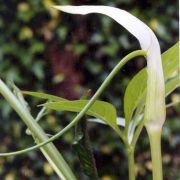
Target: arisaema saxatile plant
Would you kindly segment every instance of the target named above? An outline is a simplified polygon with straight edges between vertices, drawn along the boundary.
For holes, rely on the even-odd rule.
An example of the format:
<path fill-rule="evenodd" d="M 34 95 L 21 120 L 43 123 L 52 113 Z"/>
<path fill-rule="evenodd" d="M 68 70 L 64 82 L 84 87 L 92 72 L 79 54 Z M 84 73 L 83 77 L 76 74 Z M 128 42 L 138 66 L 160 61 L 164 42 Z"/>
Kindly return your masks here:
<path fill-rule="evenodd" d="M 55 6 L 55 8 L 68 13 L 85 15 L 91 13 L 99 13 L 109 16 L 135 36 L 141 45 L 142 50 L 137 50 L 124 57 L 114 68 L 104 81 L 90 100 L 84 99 L 76 100 L 72 101 L 44 93 L 25 91 L 22 93 L 44 99 L 49 101 L 41 105 L 42 109 L 36 119 L 33 118 L 28 109 L 21 93 L 16 87 L 14 95 L 7 86 L 0 80 L 0 92 L 19 115 L 28 128 L 28 134 L 32 135 L 37 145 L 20 151 L 9 153 L 1 153 L 0 156 L 8 156 L 17 155 L 40 149 L 43 153 L 61 179 L 76 179 L 74 174 L 52 142 L 61 136 L 78 123 L 85 114 L 94 117 L 89 119 L 89 121 L 106 124 L 110 126 L 124 142 L 127 153 L 129 169 L 129 179 L 131 180 L 135 179 L 135 170 L 134 154 L 136 143 L 141 132 L 144 126 L 147 130 L 150 141 L 153 171 L 153 180 L 159 180 L 163 179 L 161 152 L 161 134 L 166 114 L 166 108 L 165 99 L 173 90 L 179 86 L 178 65 L 178 43 L 161 55 L 159 43 L 156 37 L 150 28 L 141 21 L 126 11 L 112 7 L 104 6 Z M 98 99 L 112 80 L 126 63 L 138 56 L 144 56 L 147 60 L 147 67 L 141 70 L 129 83 L 124 96 L 124 118 L 118 117 L 117 116 L 115 107 L 110 103 L 98 100 Z M 78 113 L 72 121 L 63 129 L 53 136 L 49 138 L 44 131 L 39 125 L 38 122 L 44 116 L 44 112 L 48 109 L 60 111 L 68 111 Z"/>

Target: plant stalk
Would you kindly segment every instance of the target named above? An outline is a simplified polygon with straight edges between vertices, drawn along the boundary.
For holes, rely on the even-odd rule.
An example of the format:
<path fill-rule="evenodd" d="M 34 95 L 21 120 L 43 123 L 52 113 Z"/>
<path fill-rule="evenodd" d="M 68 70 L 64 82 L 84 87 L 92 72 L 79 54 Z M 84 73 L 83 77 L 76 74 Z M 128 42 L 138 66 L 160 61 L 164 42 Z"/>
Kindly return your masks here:
<path fill-rule="evenodd" d="M 129 180 L 135 180 L 135 168 L 134 153 L 134 147 L 129 146 L 128 148 L 127 146 L 128 155 L 127 153 L 128 157 L 128 166 Z"/>
<path fill-rule="evenodd" d="M 0 92 L 11 106 L 14 109 L 24 122 L 25 123 L 32 134 L 36 142 L 39 143 L 46 141 L 48 141 L 48 137 L 47 136 L 37 122 L 36 122 L 27 109 L 22 106 L 22 105 L 14 95 L 0 78 Z M 53 143 L 50 143 L 40 148 L 42 152 L 57 174 L 62 180 L 66 180 L 68 179 L 75 180 L 76 178 L 75 176 L 66 162 L 60 153 L 54 145 Z"/>
<path fill-rule="evenodd" d="M 148 134 L 150 142 L 151 154 L 152 162 L 152 166 L 153 180 L 163 180 L 163 175 L 162 164 L 161 147 L 161 134 L 162 128 L 160 127 L 146 127 Z"/>

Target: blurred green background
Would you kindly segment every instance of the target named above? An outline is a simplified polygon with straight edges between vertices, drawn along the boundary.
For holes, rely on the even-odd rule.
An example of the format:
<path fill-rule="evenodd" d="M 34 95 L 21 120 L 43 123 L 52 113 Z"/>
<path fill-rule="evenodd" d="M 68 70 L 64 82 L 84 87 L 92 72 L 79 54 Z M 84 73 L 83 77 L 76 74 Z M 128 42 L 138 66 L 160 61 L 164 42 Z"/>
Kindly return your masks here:
<path fill-rule="evenodd" d="M 80 98 L 85 90 L 91 89 L 93 94 L 108 74 L 121 58 L 132 51 L 140 48 L 137 40 L 115 22 L 109 18 L 101 15 L 75 16 L 70 15 L 54 10 L 51 6 L 57 4 L 61 5 L 65 4 L 78 5 L 86 4 L 91 5 L 109 5 L 125 9 L 145 22 L 153 29 L 159 40 L 163 52 L 169 48 L 178 41 L 178 1 L 160 0 L 156 1 L 152 0 L 116 0 L 112 1 L 102 0 L 28 0 L 24 1 L 16 0 L 9 0 L 5 1 L 1 0 L 0 7 L 0 77 L 8 83 L 13 81 L 20 89 L 25 90 L 41 91 L 64 97 L 70 99 L 76 99 Z M 109 180 L 128 179 L 127 162 L 125 151 L 123 145 L 115 133 L 108 127 L 100 125 L 89 123 L 88 128 L 96 160 L 100 178 L 103 180 Z M 28 154 L 16 157 L 0 158 L 0 179 L 11 180 L 36 180 L 47 179 L 54 180 L 58 179 L 56 175 L 40 152 L 32 152 Z M 171 180 L 180 179 L 180 132 L 179 109 L 176 107 L 167 109 L 167 120 L 164 127 L 162 143 L 164 172 L 165 180 Z M 11 109 L 1 97 L 0 102 L 0 152 L 19 150 L 34 144 L 32 138 L 24 133 L 26 128 L 17 115 Z M 114 80 L 100 99 L 108 101 L 115 105 L 118 111 L 118 116 L 123 116 L 123 96 L 126 87 L 131 78 L 142 68 L 146 65 L 144 58 L 137 58 L 139 59 L 128 63 Z M 148 139 L 145 131 L 143 131 L 136 148 L 136 171 L 138 180 L 151 179 L 151 165 Z M 73 129 L 55 143 L 62 153 L 72 168 L 79 179 L 88 179 L 83 174 L 76 154 L 72 146 L 74 138 L 74 131 Z M 40 123 L 47 133 L 54 134 L 63 127 L 73 118 L 73 114 L 52 112 Z M 36 98 L 26 98 L 30 105 L 32 114 L 35 116 L 40 109 L 36 106 L 39 102 Z M 179 96 L 178 92 L 174 92 L 167 101 L 174 101 Z"/>

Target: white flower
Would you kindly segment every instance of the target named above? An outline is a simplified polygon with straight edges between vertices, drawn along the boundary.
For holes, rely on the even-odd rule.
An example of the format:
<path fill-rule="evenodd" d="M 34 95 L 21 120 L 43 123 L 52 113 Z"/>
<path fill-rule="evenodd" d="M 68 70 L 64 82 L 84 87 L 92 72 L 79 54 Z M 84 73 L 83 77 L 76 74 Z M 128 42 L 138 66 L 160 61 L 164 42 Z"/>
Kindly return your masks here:
<path fill-rule="evenodd" d="M 149 127 L 155 127 L 159 128 L 163 125 L 165 118 L 165 89 L 163 73 L 161 61 L 161 54 L 159 44 L 157 39 L 155 35 L 151 29 L 145 24 L 137 18 L 129 13 L 123 10 L 114 7 L 104 6 L 92 6 L 86 5 L 88 6 L 54 6 L 55 8 L 68 13 L 75 14 L 80 14 L 85 15 L 91 13 L 98 13 L 106 15 L 112 18 L 121 25 L 125 28 L 133 35 L 137 38 L 143 50 L 147 51 L 147 70 L 148 74 L 147 89 L 146 105 L 145 112 L 145 125 Z"/>

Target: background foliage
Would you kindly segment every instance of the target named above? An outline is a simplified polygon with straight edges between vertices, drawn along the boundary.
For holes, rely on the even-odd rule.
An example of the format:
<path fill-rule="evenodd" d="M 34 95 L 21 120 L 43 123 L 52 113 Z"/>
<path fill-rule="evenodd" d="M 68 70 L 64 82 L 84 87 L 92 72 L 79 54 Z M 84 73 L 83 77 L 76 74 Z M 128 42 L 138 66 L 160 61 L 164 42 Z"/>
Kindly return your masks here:
<path fill-rule="evenodd" d="M 75 1 L 71 0 L 29 0 L 23 1 L 13 0 L 9 0 L 0 4 L 0 77 L 7 82 L 14 82 L 20 89 L 27 90 L 42 91 L 61 96 L 70 99 L 75 99 L 80 98 L 85 90 L 91 89 L 93 94 L 110 71 L 117 63 L 120 59 L 133 50 L 140 49 L 136 39 L 109 18 L 101 15 L 75 16 L 61 13 L 51 8 L 51 5 L 58 4 L 72 4 L 76 5 L 87 4 L 96 4 L 109 5 L 125 9 L 141 19 L 149 25 L 155 32 L 159 40 L 163 52 L 178 41 L 178 1 L 161 0 L 157 1 L 139 0 L 115 0 L 112 2 L 105 0 L 79 0 Z M 89 123 L 88 126 L 90 136 L 100 177 L 104 180 L 127 179 L 127 163 L 125 152 L 122 144 L 119 139 L 110 128 L 100 125 Z M 0 159 L 0 179 L 10 180 L 19 179 L 58 179 L 41 153 L 33 152 L 26 155 Z M 178 132 L 180 129 L 179 112 L 177 107 L 168 109 L 167 114 L 167 120 L 164 128 L 162 145 L 163 151 L 163 158 L 165 179 L 171 180 L 180 178 L 179 170 L 180 164 L 180 160 L 178 156 L 178 151 L 180 139 Z M 0 99 L 0 106 L 1 110 L 0 117 L 0 152 L 17 150 L 33 144 L 32 138 L 24 133 L 26 128 L 16 115 L 6 103 L 3 99 Z M 110 87 L 105 92 L 102 99 L 112 103 L 118 108 L 118 115 L 124 116 L 122 107 L 124 91 L 132 76 L 145 66 L 145 61 L 142 57 L 137 59 L 139 60 L 130 62 L 126 66 L 114 80 Z M 139 141 L 136 150 L 136 169 L 138 179 L 144 179 L 145 173 L 151 180 L 151 166 L 148 140 L 145 131 Z M 78 159 L 72 145 L 74 138 L 73 130 L 59 140 L 55 142 L 77 175 L 82 179 L 88 179 L 83 175 L 79 165 Z M 45 130 L 52 135 L 68 123 L 68 120 L 73 118 L 73 114 L 52 112 L 40 123 Z M 39 109 L 35 106 L 40 102 L 35 99 L 26 98 L 30 104 L 34 117 Z M 173 101 L 180 97 L 175 91 L 170 97 L 169 101 Z"/>

